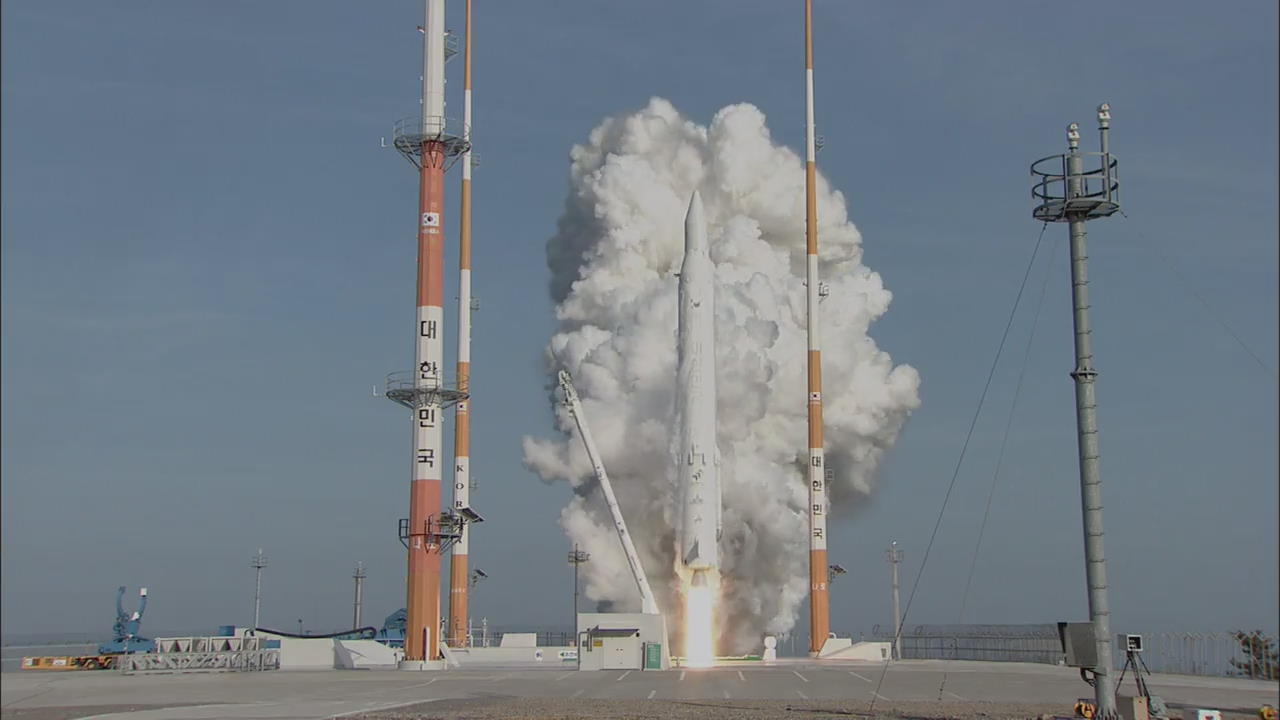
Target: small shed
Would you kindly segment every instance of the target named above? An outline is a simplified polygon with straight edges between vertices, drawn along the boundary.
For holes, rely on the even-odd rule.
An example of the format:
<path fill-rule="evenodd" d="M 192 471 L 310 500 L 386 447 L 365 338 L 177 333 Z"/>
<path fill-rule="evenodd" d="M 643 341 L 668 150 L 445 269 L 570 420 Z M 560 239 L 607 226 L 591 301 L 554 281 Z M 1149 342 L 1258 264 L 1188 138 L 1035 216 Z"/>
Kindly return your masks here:
<path fill-rule="evenodd" d="M 670 658 L 665 621 L 662 615 L 637 613 L 580 613 L 577 617 L 577 653 L 580 670 L 620 670 L 670 669 Z"/>
<path fill-rule="evenodd" d="M 639 628 L 604 628 L 597 626 L 587 630 L 580 652 L 585 670 L 588 664 L 594 669 L 609 670 L 613 669 L 630 670 L 641 670 L 644 664 L 643 647 Z"/>

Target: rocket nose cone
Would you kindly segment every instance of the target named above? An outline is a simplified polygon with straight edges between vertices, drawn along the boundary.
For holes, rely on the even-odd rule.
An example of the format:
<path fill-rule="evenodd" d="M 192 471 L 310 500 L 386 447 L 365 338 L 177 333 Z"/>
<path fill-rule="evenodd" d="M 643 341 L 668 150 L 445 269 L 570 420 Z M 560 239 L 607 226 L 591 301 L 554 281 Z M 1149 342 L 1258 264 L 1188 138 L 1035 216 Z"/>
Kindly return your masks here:
<path fill-rule="evenodd" d="M 685 239 L 686 251 L 706 248 L 706 234 L 703 205 L 700 195 L 696 189 L 692 194 L 685 220 Z"/>
<path fill-rule="evenodd" d="M 686 216 L 686 226 L 694 225 L 695 221 L 698 225 L 702 225 L 703 205 L 699 192 L 694 190 L 691 197 Z"/>

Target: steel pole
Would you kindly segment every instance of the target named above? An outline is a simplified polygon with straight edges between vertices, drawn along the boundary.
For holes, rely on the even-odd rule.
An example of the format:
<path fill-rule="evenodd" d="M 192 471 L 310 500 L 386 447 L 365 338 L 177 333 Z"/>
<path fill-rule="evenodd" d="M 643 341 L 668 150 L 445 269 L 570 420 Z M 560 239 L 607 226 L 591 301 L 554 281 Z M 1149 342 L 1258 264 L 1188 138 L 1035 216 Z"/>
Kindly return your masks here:
<path fill-rule="evenodd" d="M 459 247 L 458 332 L 456 370 L 457 390 L 469 394 L 455 405 L 455 444 L 453 505 L 456 511 L 469 507 L 471 423 L 470 383 L 471 365 L 471 206 L 471 153 L 469 148 L 461 157 L 462 170 Z M 460 536 L 452 547 L 451 564 L 448 642 L 453 648 L 466 645 L 469 611 L 469 523 L 464 523 L 459 530 Z M 464 99 L 463 134 L 470 141 L 471 109 L 471 69 L 472 63 L 471 0 L 465 0 Z"/>
<path fill-rule="evenodd" d="M 255 596 L 254 607 L 254 631 L 260 626 L 260 611 L 261 589 L 261 583 L 262 567 L 258 566 L 256 569 Z"/>
<path fill-rule="evenodd" d="M 1083 215 L 1069 219 L 1075 362 L 1075 368 L 1071 374 L 1075 385 L 1078 449 L 1089 609 L 1094 629 L 1098 665 L 1094 668 L 1097 717 L 1106 720 L 1117 716 L 1114 687 L 1112 649 L 1104 541 L 1095 386 L 1097 373 L 1093 365 L 1087 269 L 1086 223 Z M 1068 157 L 1068 190 L 1073 197 L 1082 195 L 1083 160 L 1074 147 Z"/>
<path fill-rule="evenodd" d="M 581 561 L 578 546 L 575 542 L 573 556 L 574 575 L 573 602 L 573 620 L 571 625 L 574 639 L 576 662 L 576 669 L 581 670 L 581 649 L 578 645 L 578 604 L 579 582 L 578 574 Z"/>
<path fill-rule="evenodd" d="M 891 655 L 893 660 L 901 659 L 901 637 L 902 625 L 900 609 L 900 598 L 899 565 L 902 556 L 896 542 L 891 544 L 890 553 L 894 635 Z"/>
<path fill-rule="evenodd" d="M 441 619 L 441 549 L 440 529 L 442 466 L 444 457 L 441 403 L 444 321 L 443 267 L 444 263 L 443 181 L 447 154 L 444 139 L 444 0 L 425 0 L 422 127 L 419 151 L 419 199 L 415 347 L 413 445 L 407 566 L 405 659 L 412 668 L 413 662 L 438 660 Z"/>
<path fill-rule="evenodd" d="M 806 123 L 806 283 L 808 454 L 807 480 L 809 500 L 808 506 L 810 562 L 810 654 L 816 656 L 822 649 L 830 632 L 828 560 L 826 525 L 827 498 L 825 468 L 819 310 L 820 296 L 816 175 L 816 134 L 814 118 L 814 81 L 812 27 L 812 0 L 805 1 Z"/>
<path fill-rule="evenodd" d="M 355 586 L 354 593 L 353 628 L 360 628 L 362 624 L 363 586 L 366 574 L 362 563 L 358 563 L 353 575 Z"/>

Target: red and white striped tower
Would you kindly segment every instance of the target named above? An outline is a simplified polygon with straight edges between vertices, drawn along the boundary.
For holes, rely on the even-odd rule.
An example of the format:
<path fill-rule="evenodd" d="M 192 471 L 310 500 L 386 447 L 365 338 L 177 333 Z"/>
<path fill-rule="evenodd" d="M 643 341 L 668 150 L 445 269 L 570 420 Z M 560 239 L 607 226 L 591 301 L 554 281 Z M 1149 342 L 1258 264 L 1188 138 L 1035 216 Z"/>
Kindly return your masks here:
<path fill-rule="evenodd" d="M 407 619 L 405 645 L 406 661 L 435 660 L 438 656 L 440 617 L 440 542 L 431 529 L 440 512 L 443 451 L 442 407 L 438 391 L 442 386 L 443 336 L 443 227 L 444 173 L 447 155 L 444 139 L 444 0 L 426 0 L 420 155 L 420 189 L 418 223 L 417 309 L 415 326 L 414 415 L 414 451 L 408 545 Z"/>
<path fill-rule="evenodd" d="M 456 377 L 458 391 L 466 396 L 457 403 L 455 414 L 455 445 L 453 506 L 456 513 L 469 506 L 470 388 L 471 238 L 471 154 L 469 145 L 461 157 L 462 168 L 460 224 L 458 320 L 457 362 Z M 449 643 L 453 648 L 464 645 L 467 637 L 469 576 L 468 563 L 469 526 L 464 523 L 460 529 L 460 536 L 452 547 L 449 618 Z M 471 61 L 472 38 L 471 29 L 471 0 L 466 0 L 464 43 L 464 105 L 463 130 L 469 140 L 471 123 L 472 92 Z"/>
<path fill-rule="evenodd" d="M 820 290 L 818 268 L 818 245 L 816 199 L 816 144 L 814 116 L 813 46 L 812 39 L 812 0 L 805 0 L 806 124 L 806 228 L 808 372 L 808 419 L 809 459 L 807 471 L 809 483 L 810 577 L 810 653 L 817 654 L 822 648 L 830 630 L 826 516 L 827 500 L 824 471 L 823 417 L 819 323 Z"/>

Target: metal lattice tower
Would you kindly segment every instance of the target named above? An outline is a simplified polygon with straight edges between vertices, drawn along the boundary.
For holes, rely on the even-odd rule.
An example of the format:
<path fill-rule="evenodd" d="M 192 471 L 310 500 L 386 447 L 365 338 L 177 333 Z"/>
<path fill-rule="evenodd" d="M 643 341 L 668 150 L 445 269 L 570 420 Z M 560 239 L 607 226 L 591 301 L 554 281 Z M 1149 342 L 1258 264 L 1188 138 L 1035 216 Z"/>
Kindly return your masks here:
<path fill-rule="evenodd" d="M 1097 719 L 1110 720 L 1117 717 L 1104 542 L 1095 386 L 1097 372 L 1093 363 L 1087 269 L 1086 222 L 1119 212 L 1117 164 L 1109 151 L 1110 107 L 1105 102 L 1098 107 L 1100 152 L 1081 152 L 1079 148 L 1079 125 L 1072 122 L 1068 127 L 1068 153 L 1041 158 L 1030 166 L 1033 179 L 1034 218 L 1043 222 L 1064 222 L 1069 224 L 1074 333 L 1075 364 L 1071 376 L 1075 384 L 1078 449 L 1089 609 L 1095 637 L 1097 662 L 1094 673 Z"/>

